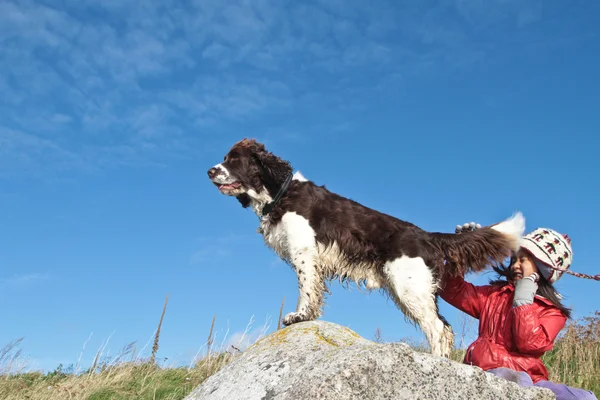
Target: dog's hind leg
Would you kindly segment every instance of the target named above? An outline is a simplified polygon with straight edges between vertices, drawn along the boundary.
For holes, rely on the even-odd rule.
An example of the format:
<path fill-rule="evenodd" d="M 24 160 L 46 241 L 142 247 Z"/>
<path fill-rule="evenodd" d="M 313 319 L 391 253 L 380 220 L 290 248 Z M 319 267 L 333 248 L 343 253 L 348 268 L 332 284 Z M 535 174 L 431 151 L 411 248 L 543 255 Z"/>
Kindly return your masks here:
<path fill-rule="evenodd" d="M 439 309 L 437 303 L 438 295 L 436 295 L 436 310 L 438 318 L 443 322 L 444 326 L 442 333 L 442 354 L 447 354 L 448 358 L 454 347 L 454 335 L 452 327 L 444 317 L 439 313 Z"/>
<path fill-rule="evenodd" d="M 296 310 L 296 312 L 288 313 L 283 319 L 283 325 L 289 325 L 299 322 L 313 320 L 320 316 L 325 288 L 325 284 L 322 275 L 317 271 L 316 264 L 317 248 L 315 238 L 315 233 L 305 218 L 294 213 L 286 213 L 282 219 L 283 226 L 287 240 L 287 253 L 295 271 L 297 276 L 299 295 Z"/>
<path fill-rule="evenodd" d="M 403 313 L 417 324 L 424 333 L 430 345 L 432 354 L 449 358 L 452 347 L 453 338 L 452 331 L 447 328 L 447 324 L 439 317 L 435 294 L 436 287 L 431 270 L 420 257 L 414 258 L 403 256 L 384 264 L 384 273 L 387 279 L 388 290 Z"/>

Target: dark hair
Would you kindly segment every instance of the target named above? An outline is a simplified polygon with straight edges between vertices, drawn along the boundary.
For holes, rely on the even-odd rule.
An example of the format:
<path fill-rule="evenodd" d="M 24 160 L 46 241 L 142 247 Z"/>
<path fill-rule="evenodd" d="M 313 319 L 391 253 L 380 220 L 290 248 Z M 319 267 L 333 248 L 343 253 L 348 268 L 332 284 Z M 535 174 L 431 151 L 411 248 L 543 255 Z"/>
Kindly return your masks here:
<path fill-rule="evenodd" d="M 541 273 L 538 283 L 538 288 L 536 294 L 541 296 L 547 299 L 563 313 L 567 318 L 571 319 L 571 309 L 563 305 L 553 285 L 545 279 Z M 508 266 L 502 264 L 497 267 L 493 265 L 493 269 L 499 274 L 498 279 L 490 280 L 489 284 L 503 287 L 514 280 L 514 274 L 511 268 L 517 258 L 512 257 Z"/>

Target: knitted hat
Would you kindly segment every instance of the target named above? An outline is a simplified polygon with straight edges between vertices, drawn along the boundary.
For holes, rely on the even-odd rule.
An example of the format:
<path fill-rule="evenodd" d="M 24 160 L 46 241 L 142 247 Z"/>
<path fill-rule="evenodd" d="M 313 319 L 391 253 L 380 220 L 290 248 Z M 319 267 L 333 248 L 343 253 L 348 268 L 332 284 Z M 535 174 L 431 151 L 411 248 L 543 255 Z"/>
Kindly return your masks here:
<path fill-rule="evenodd" d="M 572 255 L 571 240 L 567 235 L 563 235 L 551 229 L 545 228 L 538 228 L 521 238 L 521 247 L 530 252 L 536 259 L 536 264 L 541 273 L 548 282 L 553 283 L 557 281 L 562 275 L 564 270 L 570 269 L 572 261 Z M 561 271 L 555 270 L 549 266 L 560 269 Z"/>

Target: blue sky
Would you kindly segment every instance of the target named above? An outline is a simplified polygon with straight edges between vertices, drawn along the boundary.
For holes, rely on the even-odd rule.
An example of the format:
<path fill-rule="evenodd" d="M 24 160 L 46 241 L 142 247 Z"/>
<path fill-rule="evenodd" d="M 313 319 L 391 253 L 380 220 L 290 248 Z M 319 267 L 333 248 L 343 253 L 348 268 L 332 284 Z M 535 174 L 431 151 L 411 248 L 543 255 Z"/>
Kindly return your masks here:
<path fill-rule="evenodd" d="M 88 366 L 99 347 L 110 356 L 135 339 L 139 351 L 152 338 L 167 293 L 171 296 L 163 324 L 159 355 L 171 363 L 189 363 L 206 341 L 213 315 L 217 315 L 215 330 L 218 344 L 235 341 L 253 318 L 247 337 L 274 330 L 282 297 L 286 298 L 285 313 L 294 310 L 297 293 L 294 273 L 263 244 L 252 212 L 218 193 L 205 174 L 239 138 L 256 137 L 310 179 L 348 197 L 433 231 L 451 231 L 462 222 L 494 223 L 519 210 L 525 214 L 528 230 L 544 225 L 569 234 L 573 241 L 575 272 L 600 273 L 596 255 L 600 222 L 598 165 L 600 114 L 600 57 L 598 53 L 600 3 L 589 0 L 551 1 L 508 0 L 378 1 L 370 5 L 356 1 L 123 1 L 6 1 L 0 2 L 0 302 L 2 309 L 1 345 L 24 335 L 22 349 L 33 368 L 48 369 L 77 362 L 85 343 L 81 363 Z M 385 296 L 344 289 L 333 283 L 324 319 L 349 326 L 369 339 L 379 327 L 385 340 L 425 340 Z M 557 284 L 578 318 L 599 308 L 596 292 L 600 283 L 566 276 Z M 442 312 L 460 331 L 460 313 L 440 300 Z M 483 284 L 493 275 L 489 273 L 467 279 Z"/>

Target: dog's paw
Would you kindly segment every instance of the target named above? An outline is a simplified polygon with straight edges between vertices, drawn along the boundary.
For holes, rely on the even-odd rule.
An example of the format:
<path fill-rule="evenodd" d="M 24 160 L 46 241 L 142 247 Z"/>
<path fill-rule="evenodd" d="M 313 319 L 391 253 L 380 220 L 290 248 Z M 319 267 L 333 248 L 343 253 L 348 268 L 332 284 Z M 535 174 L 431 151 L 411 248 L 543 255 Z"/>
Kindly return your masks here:
<path fill-rule="evenodd" d="M 287 326 L 291 325 L 295 323 L 306 321 L 308 320 L 308 316 L 306 314 L 302 313 L 294 312 L 292 312 L 285 315 L 282 321 L 285 326 Z"/>
<path fill-rule="evenodd" d="M 481 225 L 474 222 L 470 222 L 472 223 L 466 223 L 462 225 L 457 225 L 455 229 L 455 233 L 458 234 L 466 232 L 471 232 L 476 230 L 477 229 L 481 228 Z"/>

